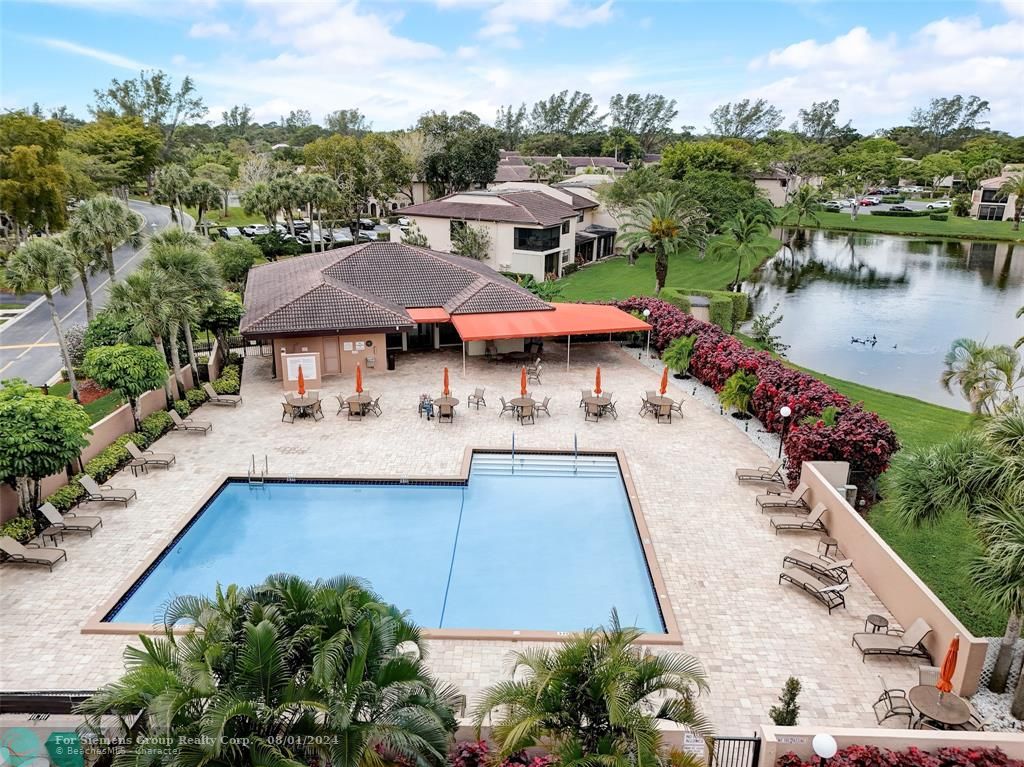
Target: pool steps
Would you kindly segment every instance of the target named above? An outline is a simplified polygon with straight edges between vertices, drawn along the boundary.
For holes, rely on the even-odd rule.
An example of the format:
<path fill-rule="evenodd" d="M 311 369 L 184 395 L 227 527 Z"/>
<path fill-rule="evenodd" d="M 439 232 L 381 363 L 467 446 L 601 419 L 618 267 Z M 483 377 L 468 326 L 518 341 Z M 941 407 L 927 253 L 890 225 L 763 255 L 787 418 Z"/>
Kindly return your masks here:
<path fill-rule="evenodd" d="M 616 456 L 603 456 L 585 455 L 577 457 L 571 454 L 529 454 L 517 453 L 514 457 L 508 453 L 478 453 L 474 454 L 472 465 L 472 474 L 486 476 L 500 476 L 519 475 L 561 477 L 567 476 L 616 477 L 620 475 Z"/>

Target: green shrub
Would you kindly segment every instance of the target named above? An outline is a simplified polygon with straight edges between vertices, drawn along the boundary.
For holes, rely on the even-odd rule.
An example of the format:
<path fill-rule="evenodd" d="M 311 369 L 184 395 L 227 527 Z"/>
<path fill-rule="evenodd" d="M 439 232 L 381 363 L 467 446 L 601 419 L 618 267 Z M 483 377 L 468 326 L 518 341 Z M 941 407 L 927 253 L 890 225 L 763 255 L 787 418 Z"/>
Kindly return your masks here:
<path fill-rule="evenodd" d="M 27 543 L 35 536 L 36 528 L 33 520 L 26 517 L 17 517 L 0 526 L 0 536 L 8 536 L 21 543 Z"/>
<path fill-rule="evenodd" d="M 897 217 L 922 217 L 930 215 L 930 211 L 926 210 L 900 211 L 885 210 L 871 211 L 870 215 L 874 216 Z"/>
<path fill-rule="evenodd" d="M 104 483 L 129 461 L 131 457 L 124 445 L 131 440 L 131 435 L 122 435 L 93 458 L 85 464 L 85 473 L 90 475 L 100 484 Z"/>
<path fill-rule="evenodd" d="M 185 398 L 193 411 L 207 401 L 208 396 L 203 388 L 199 387 L 188 390 L 186 393 Z"/>
<path fill-rule="evenodd" d="M 886 195 L 881 198 L 883 203 L 888 204 L 901 204 L 905 202 L 906 198 L 902 195 Z"/>
<path fill-rule="evenodd" d="M 162 410 L 154 413 L 146 417 L 141 424 L 140 433 L 145 439 L 144 447 L 147 447 L 172 428 L 172 423 L 171 418 L 168 412 Z"/>
<path fill-rule="evenodd" d="M 242 356 L 237 353 L 233 352 L 229 352 L 227 360 L 227 365 L 233 365 L 239 367 L 241 366 L 243 360 Z"/>
<path fill-rule="evenodd" d="M 389 242 L 391 236 L 389 231 L 382 231 L 377 233 L 377 240 L 375 241 L 382 242 Z"/>
<path fill-rule="evenodd" d="M 929 219 L 936 221 L 948 221 L 948 213 L 939 213 L 931 212 L 929 215 Z"/>
<path fill-rule="evenodd" d="M 61 512 L 65 512 L 71 509 L 78 501 L 80 497 L 84 494 L 84 490 L 77 481 L 78 474 L 73 478 L 69 484 L 61 488 L 45 499 Z"/>
<path fill-rule="evenodd" d="M 216 380 L 213 384 L 214 390 L 219 394 L 238 394 L 240 390 L 240 368 L 236 365 L 228 365 L 221 371 L 221 377 Z"/>
<path fill-rule="evenodd" d="M 680 374 L 685 374 L 688 370 L 693 349 L 696 339 L 696 335 L 680 336 L 673 340 L 666 348 L 661 356 L 663 363 L 670 368 Z"/>
<path fill-rule="evenodd" d="M 727 332 L 733 332 L 742 322 L 746 320 L 749 309 L 749 296 L 743 292 L 703 290 L 684 288 L 662 288 L 659 298 L 676 306 L 689 313 L 691 308 L 689 296 L 699 296 L 707 298 L 712 301 L 712 305 L 709 309 L 710 321 L 720 327 Z M 713 302 L 716 298 L 728 300 L 731 304 L 731 310 L 726 314 L 720 305 L 715 311 Z"/>
<path fill-rule="evenodd" d="M 659 294 L 659 298 L 677 307 L 687 313 L 691 313 L 691 302 L 688 296 L 683 294 L 680 290 L 672 288 L 663 288 Z"/>
<path fill-rule="evenodd" d="M 190 414 L 192 409 L 190 403 L 184 399 L 180 399 L 175 401 L 173 406 L 176 412 L 183 418 L 188 417 Z"/>
<path fill-rule="evenodd" d="M 727 332 L 732 331 L 733 317 L 733 304 L 727 297 L 717 296 L 711 296 L 709 303 L 709 318 L 711 322 Z"/>
<path fill-rule="evenodd" d="M 754 373 L 738 370 L 726 380 L 724 386 L 717 395 L 723 407 L 732 408 L 741 413 L 748 413 L 755 388 L 757 387 L 758 379 Z"/>
<path fill-rule="evenodd" d="M 571 263 L 565 265 L 562 269 L 562 275 L 563 277 L 571 275 L 579 270 L 579 266 L 575 263 Z"/>

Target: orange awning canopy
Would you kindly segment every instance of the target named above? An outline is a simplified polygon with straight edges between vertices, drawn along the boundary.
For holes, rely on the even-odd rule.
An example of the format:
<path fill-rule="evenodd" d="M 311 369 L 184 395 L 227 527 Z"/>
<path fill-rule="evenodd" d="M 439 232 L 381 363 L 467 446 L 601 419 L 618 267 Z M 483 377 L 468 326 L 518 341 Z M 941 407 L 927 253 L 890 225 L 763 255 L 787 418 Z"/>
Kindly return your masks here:
<path fill-rule="evenodd" d="M 406 310 L 412 320 L 418 323 L 445 323 L 450 321 L 450 316 L 442 307 L 431 307 L 427 308 L 411 308 Z"/>
<path fill-rule="evenodd" d="M 452 315 L 451 320 L 463 341 L 475 341 L 519 338 L 568 336 L 628 332 L 646 332 L 652 328 L 649 324 L 613 306 L 591 304 L 555 303 L 552 311 L 539 311 Z"/>

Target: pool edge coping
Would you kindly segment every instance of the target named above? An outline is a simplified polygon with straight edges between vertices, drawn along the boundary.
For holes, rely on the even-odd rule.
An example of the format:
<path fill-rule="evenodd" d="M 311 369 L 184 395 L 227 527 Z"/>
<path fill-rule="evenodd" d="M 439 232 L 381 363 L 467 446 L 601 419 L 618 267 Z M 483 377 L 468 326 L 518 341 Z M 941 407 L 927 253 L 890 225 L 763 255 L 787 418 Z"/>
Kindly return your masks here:
<path fill-rule="evenodd" d="M 551 449 L 523 449 L 514 451 L 521 454 L 555 455 L 612 456 L 616 459 L 650 578 L 654 596 L 665 627 L 665 633 L 640 635 L 642 644 L 682 646 L 683 642 L 648 527 L 625 454 L 619 447 L 605 450 L 588 450 L 570 451 Z M 229 473 L 215 475 L 210 486 L 199 499 L 171 528 L 170 536 L 156 545 L 127 577 L 119 581 L 112 595 L 103 601 L 89 616 L 79 632 L 84 635 L 111 635 L 118 636 L 159 635 L 165 633 L 161 627 L 148 624 L 112 623 L 103 620 L 117 605 L 129 591 L 164 554 L 173 541 L 184 531 L 217 493 L 230 481 L 246 481 L 247 477 Z M 272 482 L 340 482 L 435 483 L 442 482 L 465 483 L 469 481 L 474 453 L 513 453 L 510 449 L 468 445 L 464 450 L 462 463 L 457 475 L 433 476 L 365 476 L 325 477 L 317 475 L 291 474 L 266 478 Z M 577 632 L 503 629 L 421 629 L 423 637 L 430 640 L 539 641 L 562 641 Z M 184 626 L 173 629 L 175 634 L 184 634 L 192 629 Z"/>

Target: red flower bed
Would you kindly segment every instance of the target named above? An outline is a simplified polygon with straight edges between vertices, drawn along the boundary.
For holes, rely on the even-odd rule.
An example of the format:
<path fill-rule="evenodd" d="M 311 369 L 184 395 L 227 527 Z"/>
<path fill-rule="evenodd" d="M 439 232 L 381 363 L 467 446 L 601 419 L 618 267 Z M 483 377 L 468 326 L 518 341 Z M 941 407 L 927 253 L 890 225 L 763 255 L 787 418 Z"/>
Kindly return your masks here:
<path fill-rule="evenodd" d="M 901 752 L 869 746 L 854 745 L 844 748 L 828 761 L 829 767 L 1024 767 L 1024 762 L 1010 758 L 999 749 L 975 748 L 941 748 L 932 754 L 913 747 Z M 816 756 L 805 761 L 791 752 L 778 759 L 776 767 L 818 767 L 820 761 Z"/>
<path fill-rule="evenodd" d="M 672 304 L 650 297 L 635 297 L 615 303 L 621 310 L 639 312 L 650 309 L 648 321 L 652 326 L 652 346 L 660 352 L 677 337 L 696 335 L 689 373 L 718 392 L 730 376 L 738 370 L 755 373 L 759 381 L 751 402 L 751 410 L 770 432 L 781 433 L 784 423 L 778 411 L 785 405 L 793 410 L 784 439 L 791 487 L 799 480 L 802 462 L 806 460 L 834 460 L 850 462 L 852 478 L 866 497 L 871 498 L 874 480 L 886 470 L 899 444 L 891 427 L 874 413 L 867 412 L 825 383 L 807 374 L 787 368 L 769 354 L 751 349 L 715 325 L 698 320 Z M 806 416 L 817 416 L 829 405 L 839 410 L 835 426 L 827 427 L 820 421 L 810 426 L 800 422 Z"/>

